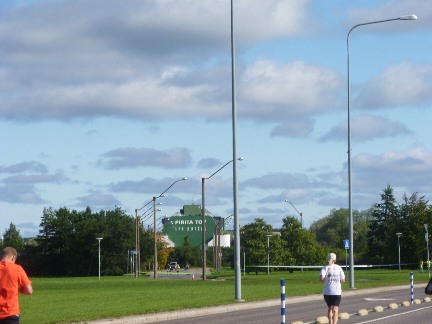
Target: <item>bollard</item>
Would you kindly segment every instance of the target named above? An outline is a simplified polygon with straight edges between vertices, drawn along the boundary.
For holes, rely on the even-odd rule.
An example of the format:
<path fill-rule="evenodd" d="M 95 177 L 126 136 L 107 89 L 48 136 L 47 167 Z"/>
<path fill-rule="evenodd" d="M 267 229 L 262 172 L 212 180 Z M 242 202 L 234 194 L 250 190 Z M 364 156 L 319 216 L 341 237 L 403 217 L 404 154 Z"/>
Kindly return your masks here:
<path fill-rule="evenodd" d="M 410 272 L 410 276 L 411 292 L 411 300 L 410 298 L 411 306 L 414 302 L 414 292 L 413 277 L 413 272 Z"/>
<path fill-rule="evenodd" d="M 281 279 L 280 281 L 281 289 L 281 324 L 285 324 L 285 317 L 286 313 L 285 304 L 285 279 Z"/>
<path fill-rule="evenodd" d="M 192 276 L 192 280 L 195 280 L 195 277 L 193 273 Z"/>

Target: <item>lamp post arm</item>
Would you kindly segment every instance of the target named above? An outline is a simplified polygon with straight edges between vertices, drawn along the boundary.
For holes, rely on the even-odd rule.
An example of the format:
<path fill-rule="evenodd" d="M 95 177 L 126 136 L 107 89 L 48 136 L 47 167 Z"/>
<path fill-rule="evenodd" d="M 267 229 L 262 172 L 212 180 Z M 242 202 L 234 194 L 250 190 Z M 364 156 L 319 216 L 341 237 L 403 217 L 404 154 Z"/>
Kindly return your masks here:
<path fill-rule="evenodd" d="M 138 210 L 142 210 L 143 208 L 147 206 L 154 201 L 150 200 L 149 202 L 145 204 L 140 208 L 136 209 L 138 212 Z"/>
<path fill-rule="evenodd" d="M 300 216 L 301 214 L 291 202 L 289 202 L 291 205 Z"/>
<path fill-rule="evenodd" d="M 224 168 L 229 164 L 235 160 L 231 160 L 226 163 L 216 171 L 208 177 L 206 178 L 202 178 L 206 180 L 207 180 L 214 176 L 216 174 Z M 241 157 L 236 160 L 242 161 L 245 158 Z"/>
<path fill-rule="evenodd" d="M 185 178 L 179 179 L 174 182 L 166 189 L 158 196 L 154 198 L 158 198 L 163 197 L 164 193 L 165 193 L 173 186 L 178 182 L 181 181 L 187 180 L 186 176 Z"/>
<path fill-rule="evenodd" d="M 206 178 L 202 178 L 207 180 L 209 179 L 219 172 L 220 171 L 225 167 L 232 162 L 234 161 L 232 160 L 231 160 L 225 164 L 212 174 L 208 177 Z"/>

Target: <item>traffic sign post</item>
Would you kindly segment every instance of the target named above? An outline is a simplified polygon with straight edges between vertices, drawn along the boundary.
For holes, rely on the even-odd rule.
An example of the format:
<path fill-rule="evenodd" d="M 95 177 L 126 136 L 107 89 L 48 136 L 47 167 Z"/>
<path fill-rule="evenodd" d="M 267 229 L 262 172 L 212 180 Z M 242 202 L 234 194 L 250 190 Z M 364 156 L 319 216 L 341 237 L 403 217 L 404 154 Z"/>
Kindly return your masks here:
<path fill-rule="evenodd" d="M 343 246 L 346 252 L 346 266 L 345 268 L 347 269 L 345 269 L 347 272 L 348 256 L 348 251 L 350 247 L 349 241 L 350 240 L 347 239 L 343 240 Z"/>

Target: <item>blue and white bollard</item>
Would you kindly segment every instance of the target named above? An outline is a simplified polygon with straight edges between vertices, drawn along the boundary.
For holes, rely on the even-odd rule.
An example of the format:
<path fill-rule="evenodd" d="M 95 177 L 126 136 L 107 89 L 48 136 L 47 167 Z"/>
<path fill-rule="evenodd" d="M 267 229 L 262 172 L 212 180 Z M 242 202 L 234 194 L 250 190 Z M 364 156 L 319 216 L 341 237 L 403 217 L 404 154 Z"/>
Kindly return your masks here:
<path fill-rule="evenodd" d="M 413 272 L 410 272 L 410 276 L 411 292 L 411 300 L 410 298 L 411 306 L 414 302 L 414 292 L 413 277 Z"/>
<path fill-rule="evenodd" d="M 286 313 L 285 304 L 285 279 L 281 279 L 280 283 L 281 285 L 281 324 L 285 324 L 285 317 Z"/>

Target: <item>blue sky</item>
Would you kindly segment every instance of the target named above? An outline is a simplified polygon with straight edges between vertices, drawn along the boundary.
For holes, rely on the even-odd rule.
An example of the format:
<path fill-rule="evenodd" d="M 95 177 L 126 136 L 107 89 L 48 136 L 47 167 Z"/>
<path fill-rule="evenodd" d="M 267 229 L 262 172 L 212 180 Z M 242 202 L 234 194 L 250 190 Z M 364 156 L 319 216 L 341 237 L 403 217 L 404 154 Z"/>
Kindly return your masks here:
<path fill-rule="evenodd" d="M 172 215 L 185 204 L 201 204 L 201 178 L 209 176 L 232 158 L 230 39 L 230 0 L 136 1 L 89 0 L 59 1 L 10 1 L 0 3 L 0 212 L 0 232 L 13 222 L 25 237 L 37 233 L 44 207 L 99 210 L 120 207 L 131 214 L 179 178 L 189 178 L 172 187 L 162 200 L 162 215 Z M 393 186 L 398 200 L 405 193 L 417 192 L 429 199 L 432 191 L 432 150 L 429 127 L 432 114 L 432 6 L 425 0 L 378 1 L 234 0 L 234 17 L 236 52 L 237 155 L 245 157 L 238 165 L 240 225 L 259 217 L 278 228 L 283 216 L 297 214 L 286 198 L 302 213 L 305 227 L 327 215 L 332 208 L 348 208 L 347 157 L 347 32 L 355 24 L 413 14 L 419 16 L 417 21 L 398 21 L 359 27 L 350 36 L 353 208 L 364 209 L 379 201 L 382 190 L 389 184 Z M 206 206 L 213 214 L 225 217 L 233 213 L 232 184 L 232 167 L 226 167 L 206 182 Z"/>

